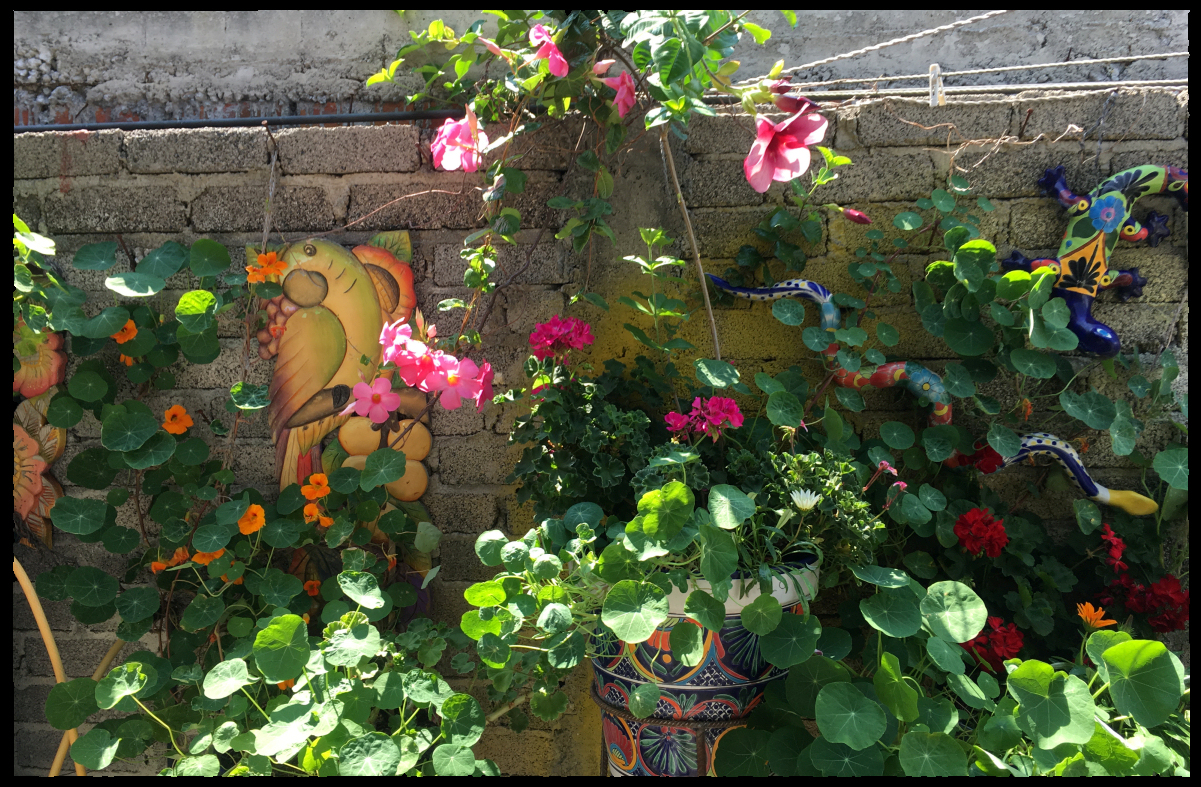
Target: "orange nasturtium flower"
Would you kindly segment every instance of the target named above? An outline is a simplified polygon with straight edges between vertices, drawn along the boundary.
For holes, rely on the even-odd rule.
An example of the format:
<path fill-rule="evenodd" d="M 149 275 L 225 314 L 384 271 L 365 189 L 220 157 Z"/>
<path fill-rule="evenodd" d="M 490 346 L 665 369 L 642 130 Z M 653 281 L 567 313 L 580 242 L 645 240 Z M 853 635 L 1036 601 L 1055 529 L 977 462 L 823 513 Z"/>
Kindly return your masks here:
<path fill-rule="evenodd" d="M 288 265 L 285 262 L 277 259 L 277 253 L 273 251 L 257 255 L 257 264 L 264 275 L 282 275 Z"/>
<path fill-rule="evenodd" d="M 310 597 L 315 597 L 319 594 L 321 585 L 322 583 L 318 580 L 311 580 L 304 583 L 304 590 Z"/>
<path fill-rule="evenodd" d="M 291 688 L 295 685 L 295 679 L 290 679 L 276 684 L 280 690 L 285 691 Z"/>
<path fill-rule="evenodd" d="M 310 617 L 308 613 L 304 613 L 302 616 L 303 621 L 306 625 L 310 623 Z"/>
<path fill-rule="evenodd" d="M 311 502 L 304 505 L 303 513 L 306 523 L 311 523 L 317 521 L 320 515 L 320 508 L 317 503 Z"/>
<path fill-rule="evenodd" d="M 128 367 L 130 367 L 135 364 L 135 359 L 131 357 L 127 356 L 123 354 L 119 354 L 119 361 Z"/>
<path fill-rule="evenodd" d="M 233 580 L 233 584 L 238 585 L 243 584 L 243 577 L 238 577 L 237 579 Z M 221 580 L 224 582 L 230 582 L 226 574 L 221 575 Z"/>
<path fill-rule="evenodd" d="M 258 283 L 264 283 L 266 280 L 265 276 L 261 268 L 254 266 L 246 266 L 245 269 L 247 272 L 247 280 L 249 284 Z"/>
<path fill-rule="evenodd" d="M 265 512 L 262 506 L 258 504 L 251 504 L 245 513 L 238 521 L 238 527 L 240 532 L 244 535 L 249 535 L 258 531 L 264 527 L 265 523 Z"/>
<path fill-rule="evenodd" d="M 333 523 L 332 517 L 325 516 L 321 516 L 319 519 L 319 526 L 329 528 Z"/>
<path fill-rule="evenodd" d="M 123 344 L 135 338 L 137 334 L 137 328 L 133 320 L 129 319 L 123 327 L 117 332 L 111 335 L 119 344 Z"/>
<path fill-rule="evenodd" d="M 1090 630 L 1097 630 L 1111 625 L 1115 625 L 1118 621 L 1104 619 L 1105 612 L 1103 608 L 1094 608 L 1091 603 L 1086 602 L 1082 604 L 1077 604 L 1078 615 L 1084 623 L 1086 628 Z"/>
<path fill-rule="evenodd" d="M 1033 412 L 1033 403 L 1028 399 L 1023 398 L 1019 403 L 1018 407 L 1020 410 L 1024 421 L 1028 421 Z"/>
<path fill-rule="evenodd" d="M 191 555 L 186 547 L 178 547 L 167 564 L 170 566 L 174 566 L 179 565 L 188 560 Z"/>
<path fill-rule="evenodd" d="M 167 432 L 177 435 L 184 434 L 189 427 L 193 426 L 193 420 L 187 413 L 185 408 L 181 405 L 174 405 L 165 412 L 165 420 L 163 427 Z"/>
<path fill-rule="evenodd" d="M 213 552 L 199 552 L 192 556 L 192 561 L 202 565 L 208 565 L 213 561 L 219 558 L 224 554 L 225 549 L 223 548 Z"/>
<path fill-rule="evenodd" d="M 326 496 L 332 491 L 328 484 L 328 479 L 326 475 L 321 473 L 310 475 L 310 484 L 302 486 L 302 493 L 305 498 L 311 502 Z"/>
<path fill-rule="evenodd" d="M 157 561 L 153 561 L 150 566 L 152 573 L 156 574 L 164 570 L 168 567 L 168 564 L 163 562 Z"/>

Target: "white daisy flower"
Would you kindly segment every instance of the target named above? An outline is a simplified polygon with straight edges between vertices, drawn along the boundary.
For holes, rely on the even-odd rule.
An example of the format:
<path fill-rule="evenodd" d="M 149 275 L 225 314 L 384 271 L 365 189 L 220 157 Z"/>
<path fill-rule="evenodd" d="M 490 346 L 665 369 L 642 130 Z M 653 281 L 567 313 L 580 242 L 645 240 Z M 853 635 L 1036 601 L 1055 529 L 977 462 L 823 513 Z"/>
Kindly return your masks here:
<path fill-rule="evenodd" d="M 822 499 L 820 495 L 805 489 L 797 490 L 791 492 L 791 497 L 794 503 L 800 511 L 805 512 L 812 510 L 817 503 Z"/>

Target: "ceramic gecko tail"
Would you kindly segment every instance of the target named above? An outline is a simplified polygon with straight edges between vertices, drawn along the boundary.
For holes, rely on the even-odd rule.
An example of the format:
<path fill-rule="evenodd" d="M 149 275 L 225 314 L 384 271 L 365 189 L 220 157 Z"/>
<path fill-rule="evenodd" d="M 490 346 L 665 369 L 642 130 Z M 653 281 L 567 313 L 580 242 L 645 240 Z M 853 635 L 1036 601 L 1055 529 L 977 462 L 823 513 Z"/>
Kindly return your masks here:
<path fill-rule="evenodd" d="M 1110 490 L 1096 483 L 1082 464 L 1078 455 L 1067 442 L 1045 432 L 1020 435 L 1021 449 L 1014 456 L 1004 459 L 985 442 L 977 443 L 973 454 L 965 455 L 957 452 L 944 463 L 949 467 L 974 466 L 984 474 L 992 474 L 1032 456 L 1048 456 L 1061 464 L 1075 484 L 1092 500 L 1120 508 L 1134 515 L 1154 514 L 1158 507 L 1153 500 L 1132 491 Z M 870 375 L 844 370 L 836 359 L 839 346 L 835 341 L 822 352 L 825 365 L 838 385 L 854 389 L 902 386 L 916 397 L 920 403 L 934 406 L 928 419 L 931 425 L 951 424 L 952 406 L 941 377 L 921 364 L 910 361 L 881 364 Z M 820 328 L 833 333 L 841 327 L 841 315 L 830 291 L 821 285 L 805 279 L 791 279 L 766 288 L 738 288 L 712 274 L 706 274 L 715 286 L 738 297 L 756 301 L 768 301 L 786 297 L 801 298 L 819 305 L 821 310 Z"/>
<path fill-rule="evenodd" d="M 1142 196 L 1167 192 L 1176 197 L 1184 210 L 1188 210 L 1188 173 L 1175 167 L 1143 165 L 1117 173 L 1083 196 L 1074 194 L 1067 186 L 1064 166 L 1047 169 L 1038 184 L 1049 194 L 1053 194 L 1068 211 L 1068 224 L 1055 258 L 1031 259 L 1016 251 L 1002 263 L 1006 269 L 1032 272 L 1045 268 L 1057 275 L 1052 296 L 1064 298 L 1070 312 L 1069 329 L 1078 337 L 1080 350 L 1102 357 L 1113 357 L 1120 350 L 1120 339 L 1110 327 L 1094 318 L 1090 310 L 1099 290 L 1116 288 L 1122 301 L 1141 296 L 1146 281 L 1137 268 L 1121 270 L 1110 267 L 1109 262 L 1117 240 L 1144 241 L 1154 247 L 1169 234 L 1166 215 L 1150 212 L 1144 225 L 1131 216 L 1132 205 Z"/>

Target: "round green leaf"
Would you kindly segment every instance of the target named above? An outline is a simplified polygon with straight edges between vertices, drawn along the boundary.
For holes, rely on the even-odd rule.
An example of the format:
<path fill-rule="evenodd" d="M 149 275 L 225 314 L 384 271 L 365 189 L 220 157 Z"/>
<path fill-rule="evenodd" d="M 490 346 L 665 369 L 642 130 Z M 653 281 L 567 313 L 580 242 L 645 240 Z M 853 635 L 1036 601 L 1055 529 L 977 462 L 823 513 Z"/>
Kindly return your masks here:
<path fill-rule="evenodd" d="M 895 588 L 908 587 L 910 579 L 906 573 L 900 570 L 871 565 L 873 566 L 852 566 L 851 571 L 859 579 L 870 584 L 886 588 Z"/>
<path fill-rule="evenodd" d="M 535 559 L 532 569 L 532 573 L 536 579 L 545 580 L 551 580 L 559 576 L 563 569 L 562 561 L 554 555 L 550 554 L 544 554 Z"/>
<path fill-rule="evenodd" d="M 920 601 L 920 611 L 926 623 L 935 635 L 949 642 L 960 643 L 969 641 L 979 633 L 986 622 L 987 610 L 983 600 L 968 586 L 958 582 L 945 581 L 933 584 L 928 588 L 926 596 Z"/>
<path fill-rule="evenodd" d="M 210 524 L 198 528 L 193 538 L 193 547 L 199 552 L 214 552 L 227 546 L 232 536 L 232 532 L 227 526 L 216 524 Z"/>
<path fill-rule="evenodd" d="M 639 718 L 648 718 L 654 714 L 660 698 L 660 690 L 656 683 L 642 683 L 630 695 L 628 703 L 629 712 Z"/>
<path fill-rule="evenodd" d="M 474 547 L 478 557 L 485 566 L 498 566 L 502 563 L 501 550 L 509 541 L 508 537 L 502 532 L 498 530 L 492 530 L 482 533 L 477 539 Z"/>
<path fill-rule="evenodd" d="M 860 610 L 866 622 L 874 628 L 891 637 L 900 638 L 911 636 L 920 630 L 922 621 L 917 598 L 907 587 L 899 589 L 885 589 L 859 602 Z"/>
<path fill-rule="evenodd" d="M 451 743 L 444 743 L 435 748 L 432 754 L 432 760 L 435 772 L 438 776 L 456 776 L 463 777 L 472 776 L 475 772 L 475 757 L 470 747 Z"/>
<path fill-rule="evenodd" d="M 852 677 L 846 667 L 826 656 L 814 656 L 790 670 L 786 682 L 786 696 L 791 707 L 801 718 L 812 718 L 816 711 L 816 699 L 821 689 L 827 685 L 837 682 L 849 683 Z"/>
<path fill-rule="evenodd" d="M 1019 348 L 1011 351 L 1010 359 L 1017 371 L 1021 374 L 1039 379 L 1050 379 L 1055 375 L 1056 369 L 1054 359 L 1045 353 L 1033 350 Z"/>
<path fill-rule="evenodd" d="M 57 684 L 50 690 L 45 703 L 45 713 L 47 722 L 56 729 L 63 731 L 75 728 L 82 724 L 99 709 L 96 702 L 95 691 L 97 682 L 89 678 L 81 678 Z"/>
<path fill-rule="evenodd" d="M 496 606 L 505 603 L 507 596 L 501 583 L 493 580 L 477 583 L 468 587 L 464 592 L 464 597 L 467 602 L 478 607 L 487 607 Z"/>
<path fill-rule="evenodd" d="M 724 530 L 734 530 L 749 518 L 754 515 L 756 508 L 753 500 L 736 487 L 724 484 L 714 485 L 710 490 L 709 509 L 713 523 Z"/>
<path fill-rule="evenodd" d="M 1108 671 L 1111 694 L 1120 713 L 1131 715 L 1142 726 L 1151 728 L 1163 723 L 1176 710 L 1184 691 L 1184 670 L 1180 660 L 1159 641 L 1133 640 L 1111 646 L 1103 652 L 1102 657 Z"/>
<path fill-rule="evenodd" d="M 1017 434 L 997 421 L 992 421 L 987 436 L 988 444 L 1004 458 L 1012 457 L 1021 450 L 1021 440 Z"/>
<path fill-rule="evenodd" d="M 736 368 L 727 362 L 710 359 L 699 359 L 694 362 L 696 378 L 700 382 L 716 389 L 735 385 L 739 382 L 740 376 Z"/>
<path fill-rule="evenodd" d="M 101 442 L 104 447 L 114 451 L 132 451 L 143 446 L 159 428 L 159 424 L 152 415 L 136 410 L 115 409 L 102 421 Z"/>
<path fill-rule="evenodd" d="M 619 639 L 628 643 L 644 642 L 653 634 L 656 628 L 668 618 L 668 604 L 666 595 L 662 589 L 652 583 L 623 580 L 611 588 L 604 601 L 602 609 L 602 620 Z"/>
<path fill-rule="evenodd" d="M 679 619 L 671 629 L 669 640 L 670 647 L 673 658 L 689 667 L 699 664 L 704 655 L 703 632 L 701 628 L 691 621 Z"/>
<path fill-rule="evenodd" d="M 778 667 L 786 669 L 805 662 L 812 656 L 823 631 L 820 623 L 815 616 L 809 615 L 784 614 L 775 629 L 760 638 L 759 644 L 762 655 L 770 663 Z"/>
<path fill-rule="evenodd" d="M 791 298 L 782 298 L 775 301 L 772 306 L 772 314 L 780 322 L 788 326 L 799 326 L 804 322 L 805 316 L 804 306 L 798 300 Z"/>
<path fill-rule="evenodd" d="M 886 717 L 880 706 L 866 697 L 852 685 L 845 683 L 832 683 L 820 689 L 816 701 L 816 722 L 825 739 L 831 742 L 843 744 L 857 751 L 872 747 L 883 736 L 886 726 Z"/>
<path fill-rule="evenodd" d="M 772 424 L 783 427 L 798 428 L 803 419 L 803 407 L 799 399 L 793 394 L 787 391 L 775 391 L 769 395 L 767 406 L 767 415 Z"/>
<path fill-rule="evenodd" d="M 441 731 L 447 743 L 469 746 L 473 745 L 482 736 L 485 726 L 485 717 L 479 702 L 472 696 L 465 694 L 455 694 L 444 702 L 440 714 L 442 718 Z"/>
<path fill-rule="evenodd" d="M 959 653 L 963 650 L 957 646 L 950 645 L 939 637 L 931 636 L 926 643 L 927 651 L 933 663 L 945 672 L 961 675 L 965 673 L 965 665 Z"/>
<path fill-rule="evenodd" d="M 136 470 L 143 469 L 163 464 L 169 460 L 175 451 L 177 444 L 173 436 L 165 431 L 156 431 L 151 436 L 141 447 L 126 453 L 125 460 L 129 467 Z"/>
<path fill-rule="evenodd" d="M 384 606 L 384 599 L 375 577 L 371 573 L 356 571 L 344 571 L 338 575 L 338 584 L 346 595 L 361 606 L 370 609 L 376 609 Z"/>
<path fill-rule="evenodd" d="M 148 253 L 137 265 L 138 272 L 164 279 L 168 278 L 179 270 L 188 261 L 188 250 L 175 241 L 169 241 Z"/>
<path fill-rule="evenodd" d="M 762 594 L 741 610 L 740 617 L 742 624 L 748 631 L 761 637 L 775 630 L 783 616 L 783 609 L 779 602 L 772 595 Z"/>
<path fill-rule="evenodd" d="M 715 774 L 724 777 L 766 777 L 771 775 L 768 769 L 768 760 L 772 753 L 768 743 L 772 738 L 761 731 L 741 727 L 726 732 L 721 738 L 714 762 Z"/>
<path fill-rule="evenodd" d="M 718 632 L 725 626 L 725 606 L 704 590 L 697 589 L 690 593 L 685 603 L 685 613 L 698 623 L 711 631 Z"/>
<path fill-rule="evenodd" d="M 160 599 L 158 590 L 151 587 L 136 587 L 125 590 L 115 601 L 115 606 L 122 619 L 129 622 L 141 621 L 154 615 L 160 609 Z"/>
<path fill-rule="evenodd" d="M 100 243 L 83 245 L 75 254 L 72 260 L 72 265 L 78 270 L 105 270 L 115 264 L 116 260 L 115 255 L 118 244 L 112 241 Z"/>
<path fill-rule="evenodd" d="M 899 343 L 900 337 L 899 331 L 894 327 L 886 323 L 878 323 L 876 328 L 877 336 L 883 345 L 891 347 Z"/>
<path fill-rule="evenodd" d="M 196 437 L 192 437 L 180 443 L 176 448 L 174 457 L 176 461 L 185 466 L 198 466 L 208 459 L 210 449 L 203 439 Z"/>
<path fill-rule="evenodd" d="M 910 427 L 903 423 L 895 421 L 886 421 L 880 427 L 880 437 L 889 447 L 898 450 L 904 450 L 912 446 L 915 441 L 915 433 Z"/>
<path fill-rule="evenodd" d="M 75 741 L 70 748 L 70 754 L 73 760 L 86 768 L 94 770 L 102 770 L 110 765 L 115 757 L 120 744 L 120 740 L 114 739 L 107 729 L 96 727 Z"/>
<path fill-rule="evenodd" d="M 906 211 L 896 215 L 893 220 L 894 226 L 905 231 L 911 231 L 920 228 L 923 224 L 920 214 L 910 211 Z"/>
<path fill-rule="evenodd" d="M 1107 665 L 1102 656 L 1105 650 L 1119 643 L 1131 641 L 1133 637 L 1128 633 L 1123 631 L 1109 631 L 1101 630 L 1091 634 L 1086 641 L 1085 648 L 1088 657 L 1094 663 L 1101 678 L 1107 684 L 1110 680 Z"/>
<path fill-rule="evenodd" d="M 823 656 L 835 660 L 840 660 L 849 655 L 852 649 L 852 639 L 850 633 L 841 628 L 823 628 L 816 647 Z"/>
<path fill-rule="evenodd" d="M 110 709 L 116 706 L 124 697 L 134 695 L 141 691 L 147 685 L 149 678 L 141 663 L 135 662 L 128 662 L 115 668 L 96 685 L 95 694 L 97 705 L 102 709 Z"/>
<path fill-rule="evenodd" d="M 767 764 L 772 774 L 784 777 L 800 775 L 799 770 L 804 767 L 812 767 L 807 750 L 812 741 L 809 735 L 801 735 L 795 727 L 787 726 L 774 731 L 767 743 Z M 721 744 L 725 744 L 724 737 Z"/>
<path fill-rule="evenodd" d="M 226 608 L 222 598 L 199 595 L 194 598 L 185 611 L 180 623 L 181 627 L 186 630 L 195 631 L 211 626 L 216 623 Z"/>
<path fill-rule="evenodd" d="M 1090 391 L 1084 394 L 1078 394 L 1069 390 L 1064 390 L 1060 395 L 1059 400 L 1065 411 L 1071 416 L 1084 422 L 1092 429 L 1105 430 L 1109 428 L 1116 417 L 1116 407 L 1113 401 L 1095 391 Z"/>
<path fill-rule="evenodd" d="M 978 321 L 971 321 L 959 317 L 946 319 L 943 337 L 949 347 L 957 353 L 964 356 L 979 356 L 985 354 L 995 344 L 995 336 L 993 331 Z"/>
<path fill-rule="evenodd" d="M 404 475 L 406 463 L 404 453 L 390 448 L 381 448 L 368 455 L 360 481 L 360 488 L 364 491 L 369 491 L 374 488 L 398 480 Z"/>
<path fill-rule="evenodd" d="M 1188 459 L 1187 448 L 1175 448 L 1159 452 L 1153 460 L 1153 467 L 1163 480 L 1173 488 L 1188 491 Z"/>
<path fill-rule="evenodd" d="M 244 686 L 251 685 L 259 679 L 249 675 L 246 662 L 240 658 L 232 658 L 215 665 L 205 676 L 203 682 L 203 690 L 204 696 L 210 699 L 221 699 L 234 693 Z"/>
<path fill-rule="evenodd" d="M 231 260 L 229 253 L 225 246 L 215 241 L 208 239 L 202 239 L 195 242 L 190 250 L 190 267 L 195 275 L 202 278 L 219 274 L 230 266 Z"/>
<path fill-rule="evenodd" d="M 830 777 L 864 777 L 881 776 L 884 772 L 884 759 L 879 747 L 873 746 L 857 751 L 845 745 L 829 741 L 824 738 L 816 738 L 807 750 L 812 764 L 824 775 Z"/>
<path fill-rule="evenodd" d="M 155 276 L 139 272 L 119 274 L 106 278 L 105 283 L 106 288 L 122 296 L 142 298 L 154 295 L 161 291 L 166 285 L 164 280 Z"/>
<path fill-rule="evenodd" d="M 47 421 L 53 426 L 61 428 L 71 428 L 75 426 L 83 419 L 83 409 L 75 399 L 66 395 L 59 395 L 53 399 L 47 409 Z"/>
<path fill-rule="evenodd" d="M 65 532 L 78 535 L 88 535 L 101 529 L 105 525 L 107 516 L 107 504 L 100 500 L 75 498 L 66 495 L 58 499 L 53 510 L 53 523 L 56 528 Z M 70 467 L 67 476 L 71 477 Z"/>
<path fill-rule="evenodd" d="M 74 399 L 85 402 L 95 402 L 104 397 L 108 391 L 108 384 L 100 375 L 89 371 L 80 371 L 71 376 L 67 385 L 68 391 Z M 82 415 L 82 408 L 79 409 Z"/>
<path fill-rule="evenodd" d="M 256 666 L 268 682 L 277 683 L 294 679 L 299 676 L 309 657 L 306 627 L 302 618 L 298 615 L 290 614 L 275 618 L 262 630 L 256 636 L 253 648 Z"/>
<path fill-rule="evenodd" d="M 87 566 L 82 566 L 71 573 L 66 582 L 67 591 L 74 600 L 82 605 L 90 607 L 100 607 L 114 600 L 117 594 L 119 586 L 117 579 L 98 568 Z"/>
<path fill-rule="evenodd" d="M 913 777 L 922 777 L 967 776 L 967 755 L 954 738 L 941 732 L 927 733 L 916 731 L 910 731 L 902 738 L 899 756 L 901 766 L 906 776 Z"/>
<path fill-rule="evenodd" d="M 380 650 L 381 640 L 379 632 L 374 626 L 365 623 L 334 632 L 324 650 L 325 660 L 337 666 L 353 666 L 358 664 L 361 659 L 373 657 Z"/>
<path fill-rule="evenodd" d="M 1066 743 L 1084 744 L 1091 738 L 1094 731 L 1094 716 L 1096 709 L 1087 685 L 1079 678 L 1055 671 L 1051 665 L 1035 660 L 1026 660 L 1007 677 L 1007 690 L 1019 704 L 1017 719 L 1019 725 L 1029 736 L 1034 745 L 1043 749 L 1051 749 Z"/>
<path fill-rule="evenodd" d="M 260 587 L 260 593 L 266 602 L 277 606 L 287 606 L 291 600 L 303 591 L 303 584 L 300 579 L 293 575 L 277 570 L 270 570 Z"/>
<path fill-rule="evenodd" d="M 343 776 L 394 776 L 401 761 L 401 753 L 395 741 L 387 734 L 380 732 L 371 732 L 355 738 L 342 745 L 338 751 L 338 773 Z"/>
<path fill-rule="evenodd" d="M 510 660 L 512 654 L 510 646 L 496 634 L 489 631 L 481 635 L 477 643 L 477 652 L 483 662 L 488 666 L 498 669 L 504 667 Z M 498 630 L 500 625 L 498 621 Z"/>
<path fill-rule="evenodd" d="M 571 609 L 563 604 L 553 602 L 545 606 L 537 618 L 537 628 L 552 634 L 560 633 L 570 628 L 572 624 L 572 616 Z"/>
<path fill-rule="evenodd" d="M 919 712 L 918 705 L 919 693 L 905 681 L 898 657 L 891 653 L 885 652 L 881 654 L 879 666 L 873 680 L 873 687 L 880 702 L 900 721 L 913 722 L 918 718 Z"/>

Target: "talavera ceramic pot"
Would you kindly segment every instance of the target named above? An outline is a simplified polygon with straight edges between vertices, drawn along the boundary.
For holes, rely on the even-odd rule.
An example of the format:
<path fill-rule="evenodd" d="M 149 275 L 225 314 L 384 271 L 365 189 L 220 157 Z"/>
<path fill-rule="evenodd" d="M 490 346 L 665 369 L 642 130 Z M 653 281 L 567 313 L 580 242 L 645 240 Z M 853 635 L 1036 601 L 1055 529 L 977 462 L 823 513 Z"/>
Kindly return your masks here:
<path fill-rule="evenodd" d="M 673 725 L 671 721 L 725 721 L 745 718 L 761 700 L 769 683 L 786 678 L 787 671 L 768 664 L 760 653 L 759 638 L 741 626 L 740 611 L 761 594 L 757 581 L 736 579 L 726 604 L 725 624 L 717 635 L 705 629 L 702 660 L 690 668 L 673 657 L 669 639 L 672 627 L 688 617 L 683 613 L 687 594 L 677 590 L 669 595 L 669 618 L 647 641 L 633 645 L 615 640 L 597 643 L 598 658 L 593 659 L 596 695 L 609 705 L 626 710 L 629 696 L 643 683 L 655 683 L 661 692 L 658 707 L 651 717 L 634 721 L 603 710 L 602 727 L 611 776 L 697 776 L 699 761 L 710 771 L 722 736 L 738 724 L 696 730 Z M 772 594 L 789 614 L 805 614 L 818 589 L 818 569 L 799 562 L 788 575 L 773 579 Z M 695 586 L 708 591 L 709 584 L 700 580 Z"/>

